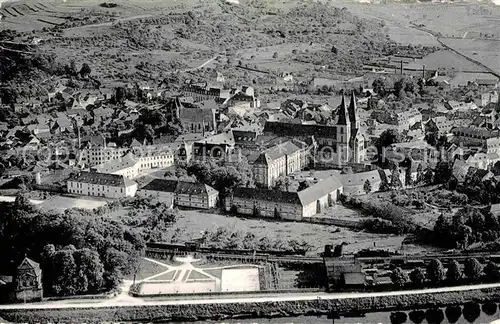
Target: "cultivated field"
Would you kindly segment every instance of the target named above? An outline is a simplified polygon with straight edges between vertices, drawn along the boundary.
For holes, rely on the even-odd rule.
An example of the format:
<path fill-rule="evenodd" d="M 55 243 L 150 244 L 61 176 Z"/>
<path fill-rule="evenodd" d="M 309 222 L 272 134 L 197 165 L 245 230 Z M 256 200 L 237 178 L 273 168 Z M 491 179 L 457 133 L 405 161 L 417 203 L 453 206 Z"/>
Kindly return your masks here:
<path fill-rule="evenodd" d="M 489 72 L 486 68 L 469 60 L 458 54 L 450 50 L 442 50 L 430 54 L 421 59 L 417 59 L 416 61 L 412 62 L 405 66 L 405 68 L 419 70 L 424 66 L 428 70 L 438 70 L 438 69 L 447 71 L 482 72 Z"/>
<path fill-rule="evenodd" d="M 462 54 L 484 65 L 498 74 L 500 74 L 500 40 L 471 39 L 444 38 L 440 38 L 440 41 L 447 46 L 452 48 Z"/>
<path fill-rule="evenodd" d="M 420 44 L 425 45 L 427 41 L 432 42 L 432 34 L 450 37 L 476 38 L 486 34 L 493 38 L 500 38 L 500 6 L 483 3 L 478 4 L 466 3 L 448 3 L 444 4 L 432 3 L 416 3 L 408 4 L 398 3 L 376 4 L 366 4 L 348 1 L 340 1 L 340 3 L 359 16 L 384 20 L 391 31 L 389 33 L 392 39 L 414 45 Z M 428 31 L 430 36 L 427 40 L 424 35 Z M 421 30 L 408 28 L 418 26 Z"/>

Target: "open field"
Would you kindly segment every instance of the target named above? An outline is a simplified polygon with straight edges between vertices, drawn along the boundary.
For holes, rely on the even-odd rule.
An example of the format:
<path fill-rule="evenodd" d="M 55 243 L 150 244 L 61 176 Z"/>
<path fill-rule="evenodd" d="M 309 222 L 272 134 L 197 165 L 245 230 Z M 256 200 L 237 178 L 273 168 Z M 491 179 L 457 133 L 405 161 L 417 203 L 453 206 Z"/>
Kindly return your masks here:
<path fill-rule="evenodd" d="M 421 59 L 418 59 L 412 62 L 405 66 L 405 68 L 417 70 L 421 70 L 424 65 L 427 70 L 443 70 L 451 72 L 453 71 L 476 72 L 489 72 L 486 68 L 469 60 L 462 56 L 450 50 L 442 50 L 430 54 Z"/>
<path fill-rule="evenodd" d="M 94 209 L 105 205 L 109 201 L 103 198 L 87 197 L 79 197 L 57 196 L 53 196 L 37 206 L 44 211 L 52 211 L 63 212 L 67 209 L 74 208 L 90 209 Z"/>
<path fill-rule="evenodd" d="M 389 35 L 396 41 L 404 42 L 406 40 L 408 44 L 420 44 L 425 45 L 427 41 L 432 42 L 432 34 L 449 37 L 476 38 L 486 34 L 493 38 L 500 38 L 500 7 L 491 4 L 453 3 L 415 3 L 409 4 L 397 3 L 377 4 L 373 5 L 347 1 L 339 2 L 355 14 L 364 17 L 384 20 L 390 31 Z M 421 30 L 409 28 L 420 25 Z M 426 29 L 429 33 L 429 39 L 425 38 Z"/>
<path fill-rule="evenodd" d="M 440 41 L 447 46 L 468 57 L 482 64 L 492 70 L 498 75 L 500 75 L 500 40 L 467 39 L 447 38 L 440 38 Z"/>
<path fill-rule="evenodd" d="M 220 226 L 224 226 L 236 231 L 237 230 L 253 233 L 257 237 L 267 236 L 274 239 L 279 238 L 285 240 L 305 240 L 313 247 L 309 254 L 316 255 L 324 250 L 324 245 L 329 244 L 339 244 L 343 242 L 350 243 L 343 249 L 348 253 L 375 246 L 378 248 L 386 248 L 392 250 L 399 250 L 405 237 L 401 236 L 381 234 L 375 234 L 363 232 L 358 232 L 333 226 L 304 223 L 288 222 L 275 222 L 263 220 L 239 218 L 214 214 L 204 213 L 200 211 L 185 211 L 181 210 L 179 218 L 172 228 L 172 235 L 178 231 L 176 235 L 179 241 L 188 241 L 201 236 L 204 230 L 209 229 L 214 230 Z M 426 247 L 405 245 L 405 252 L 410 253 L 416 253 L 426 250 Z"/>

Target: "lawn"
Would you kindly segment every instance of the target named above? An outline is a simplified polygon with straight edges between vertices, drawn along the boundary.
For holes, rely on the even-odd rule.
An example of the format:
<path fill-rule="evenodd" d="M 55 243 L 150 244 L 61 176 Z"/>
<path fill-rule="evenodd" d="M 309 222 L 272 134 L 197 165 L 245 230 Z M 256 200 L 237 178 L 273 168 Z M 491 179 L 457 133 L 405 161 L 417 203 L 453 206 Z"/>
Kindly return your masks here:
<path fill-rule="evenodd" d="M 163 272 L 169 270 L 165 267 L 156 263 L 151 262 L 144 259 L 141 259 L 141 263 L 139 269 L 139 270 L 136 275 L 136 280 L 142 280 L 144 279 Z M 134 278 L 134 274 L 132 274 L 124 278 L 128 280 L 133 280 Z"/>
<path fill-rule="evenodd" d="M 90 209 L 94 209 L 105 205 L 109 201 L 109 199 L 93 197 L 79 197 L 57 196 L 53 196 L 37 206 L 44 211 L 50 211 L 63 212 L 67 209 L 73 208 Z"/>

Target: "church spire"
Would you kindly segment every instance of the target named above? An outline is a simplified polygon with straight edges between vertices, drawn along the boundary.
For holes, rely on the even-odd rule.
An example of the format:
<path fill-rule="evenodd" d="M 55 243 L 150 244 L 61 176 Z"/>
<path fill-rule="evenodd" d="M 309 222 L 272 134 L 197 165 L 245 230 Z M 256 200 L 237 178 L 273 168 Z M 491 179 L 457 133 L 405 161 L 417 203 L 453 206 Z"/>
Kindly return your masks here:
<path fill-rule="evenodd" d="M 349 113 L 348 110 L 344 94 L 342 94 L 342 100 L 340 105 L 338 108 L 338 113 L 337 111 L 338 117 L 337 124 L 340 125 L 349 125 L 350 123 Z"/>
<path fill-rule="evenodd" d="M 359 120 L 357 114 L 357 102 L 354 91 L 352 91 L 351 94 L 350 102 L 348 112 L 349 110 L 349 117 L 352 124 L 352 128 L 354 129 L 358 129 L 359 127 Z"/>

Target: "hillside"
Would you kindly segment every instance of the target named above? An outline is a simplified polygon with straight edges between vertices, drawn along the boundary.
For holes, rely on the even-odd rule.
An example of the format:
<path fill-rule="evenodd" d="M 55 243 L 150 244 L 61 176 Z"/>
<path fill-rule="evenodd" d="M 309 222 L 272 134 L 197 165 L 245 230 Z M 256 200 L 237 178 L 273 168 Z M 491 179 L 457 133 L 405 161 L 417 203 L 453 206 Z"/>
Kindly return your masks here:
<path fill-rule="evenodd" d="M 344 8 L 335 6 L 330 3 L 315 3 L 307 1 L 294 1 L 286 2 L 255 0 L 242 0 L 238 6 L 221 0 L 201 1 L 124 1 L 108 4 L 90 0 L 65 2 L 31 2 L 21 1 L 2 9 L 5 16 L 0 28 L 4 28 L 0 40 L 30 44 L 35 38 L 40 40 L 36 46 L 29 46 L 29 50 L 18 59 L 19 52 L 4 51 L 4 67 L 0 72 L 0 81 L 16 80 L 16 68 L 8 57 L 16 56 L 16 60 L 28 60 L 36 71 L 26 71 L 21 77 L 26 81 L 26 73 L 31 73 L 29 78 L 33 83 L 30 95 L 37 94 L 41 79 L 45 80 L 54 74 L 64 74 L 64 69 L 72 60 L 78 68 L 84 63 L 88 63 L 92 70 L 92 74 L 106 86 L 112 87 L 121 82 L 140 81 L 160 82 L 175 72 L 180 79 L 189 78 L 212 81 L 217 72 L 221 72 L 229 83 L 243 82 L 263 85 L 274 84 L 276 75 L 292 71 L 299 80 L 308 81 L 315 75 L 349 77 L 359 75 L 364 61 L 370 58 L 378 57 L 395 51 L 396 44 L 388 39 L 383 21 L 361 19 Z M 18 33 L 6 32 L 5 28 L 15 29 Z M 204 68 L 193 72 L 195 68 L 205 63 Z M 265 72 L 250 72 L 241 67 Z M 47 21 L 52 21 L 54 25 L 47 27 Z M 25 22 L 17 29 L 21 19 Z M 33 30 L 25 31 L 29 25 Z M 11 67 L 7 72 L 5 66 Z M 4 44 L 4 48 L 12 48 Z"/>

